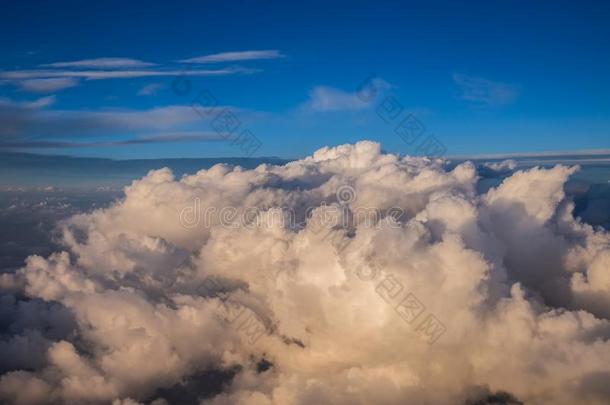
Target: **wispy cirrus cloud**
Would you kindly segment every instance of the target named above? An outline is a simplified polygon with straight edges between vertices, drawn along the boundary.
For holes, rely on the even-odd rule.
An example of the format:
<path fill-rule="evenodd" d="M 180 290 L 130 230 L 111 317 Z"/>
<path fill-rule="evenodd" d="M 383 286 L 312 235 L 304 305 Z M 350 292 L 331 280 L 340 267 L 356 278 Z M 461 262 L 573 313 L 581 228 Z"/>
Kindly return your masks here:
<path fill-rule="evenodd" d="M 366 108 L 368 105 L 359 99 L 355 93 L 347 92 L 341 89 L 325 86 L 316 86 L 309 92 L 309 99 L 304 105 L 305 111 L 318 112 L 338 111 L 353 110 L 358 110 Z"/>
<path fill-rule="evenodd" d="M 358 96 L 357 92 L 350 92 L 330 86 L 316 86 L 309 92 L 309 99 L 301 106 L 301 110 L 307 112 L 320 112 L 355 111 L 368 108 L 374 100 L 364 100 Z M 383 79 L 375 78 L 375 87 L 382 92 L 392 87 L 391 85 Z"/>
<path fill-rule="evenodd" d="M 173 130 L 191 124 L 198 124 L 201 120 L 200 116 L 189 106 L 167 106 L 144 110 L 101 110 L 96 111 L 70 110 L 53 110 L 43 109 L 54 101 L 54 97 L 45 97 L 32 102 L 8 102 L 4 104 L 0 103 L 0 136 L 5 135 L 9 132 L 27 138 L 32 136 L 43 137 L 59 137 L 124 134 L 139 132 L 166 130 Z"/>
<path fill-rule="evenodd" d="M 42 67 L 63 68 L 97 68 L 101 69 L 118 68 L 138 68 L 156 66 L 156 63 L 145 62 L 137 59 L 117 57 L 105 57 L 101 58 L 89 59 L 65 62 L 57 62 L 41 65 Z"/>
<path fill-rule="evenodd" d="M 42 64 L 35 68 L 12 70 L 0 70 L 0 84 L 9 84 L 30 92 L 48 92 L 60 90 L 79 85 L 81 80 L 125 79 L 147 77 L 164 77 L 181 75 L 196 76 L 224 76 L 240 74 L 249 74 L 259 72 L 259 69 L 236 66 L 203 69 L 199 68 L 182 69 L 174 63 L 160 64 L 148 62 L 132 58 L 110 57 L 71 61 L 65 61 Z M 227 52 L 183 60 L 184 63 L 212 63 L 228 61 L 244 61 L 260 59 L 275 59 L 283 56 L 278 50 L 263 50 L 259 51 Z"/>
<path fill-rule="evenodd" d="M 173 105 L 142 110 L 126 109 L 121 110 L 105 109 L 95 111 L 85 110 L 62 110 L 46 108 L 55 102 L 54 95 L 29 101 L 16 100 L 0 97 L 0 148 L 53 148 L 87 146 L 114 146 L 150 143 L 159 143 L 226 140 L 223 134 L 207 130 L 209 125 L 191 106 Z M 216 106 L 222 109 L 228 106 Z"/>
<path fill-rule="evenodd" d="M 122 141 L 113 142 L 112 144 L 119 145 L 144 144 L 151 143 L 169 143 L 180 142 L 203 141 L 226 141 L 227 137 L 215 131 L 183 131 L 179 132 L 170 132 L 166 133 L 142 136 L 138 136 L 134 138 Z"/>
<path fill-rule="evenodd" d="M 275 59 L 285 57 L 279 50 L 247 50 L 249 51 L 226 52 L 207 55 L 187 59 L 179 60 L 179 62 L 188 63 L 197 63 L 201 64 L 210 63 L 231 62 L 270 59 Z"/>
<path fill-rule="evenodd" d="M 520 93 L 520 86 L 514 84 L 494 81 L 478 77 L 474 77 L 458 73 L 453 73 L 453 80 L 459 87 L 461 93 L 460 98 L 466 101 L 481 105 L 490 106 L 497 106 L 508 105 L 516 100 Z"/>
<path fill-rule="evenodd" d="M 154 95 L 165 86 L 161 83 L 151 83 L 141 88 L 137 93 L 138 96 L 150 96 Z"/>
<path fill-rule="evenodd" d="M 24 80 L 19 82 L 19 86 L 24 90 L 31 92 L 38 92 L 40 93 L 51 92 L 68 88 L 76 86 L 79 84 L 79 80 L 74 78 L 57 77 L 59 78 L 42 78 L 30 79 Z"/>
<path fill-rule="evenodd" d="M 137 135 L 129 139 L 114 141 L 95 141 L 91 142 L 85 141 L 65 141 L 30 139 L 7 141 L 0 141 L 0 149 L 53 148 L 74 148 L 97 147 L 109 147 L 150 144 L 169 143 L 204 142 L 225 141 L 228 139 L 217 132 L 199 131 L 184 131 L 178 132 L 161 133 L 149 135 Z"/>
<path fill-rule="evenodd" d="M 165 70 L 24 70 L 0 71 L 0 79 L 9 80 L 18 80 L 48 78 L 80 78 L 90 80 L 113 79 L 145 77 L 158 77 L 184 75 L 191 76 L 219 76 L 236 74 L 241 73 L 253 73 L 260 70 L 238 67 L 227 67 L 229 68 L 217 69 Z"/>
<path fill-rule="evenodd" d="M 37 109 L 43 108 L 54 104 L 56 100 L 56 96 L 49 96 L 43 97 L 33 101 L 18 101 L 14 100 L 4 97 L 0 97 L 0 115 L 2 111 L 20 109 L 26 110 Z M 1 119 L 0 124 L 4 124 Z M 0 127 L 0 133 L 3 131 Z"/>

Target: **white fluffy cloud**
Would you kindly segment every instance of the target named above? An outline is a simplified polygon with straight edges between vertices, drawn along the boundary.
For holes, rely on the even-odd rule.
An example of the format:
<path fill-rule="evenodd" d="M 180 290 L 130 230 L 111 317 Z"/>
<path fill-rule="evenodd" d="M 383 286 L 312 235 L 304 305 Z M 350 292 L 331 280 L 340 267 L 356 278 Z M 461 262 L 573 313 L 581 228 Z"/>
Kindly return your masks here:
<path fill-rule="evenodd" d="M 468 162 L 446 172 L 442 161 L 382 154 L 377 143 L 361 142 L 318 150 L 310 157 L 281 166 L 262 165 L 252 171 L 220 165 L 177 180 L 168 169 L 155 170 L 125 189 L 125 198 L 107 209 L 73 217 L 62 226 L 66 251 L 46 258 L 32 256 L 16 274 L 2 277 L 5 335 L 11 348 L 39 346 L 32 359 L 11 351 L 13 359 L 0 378 L 0 398 L 15 404 L 66 403 L 163 404 L 167 403 L 244 404 L 458 404 L 507 403 L 562 404 L 607 404 L 610 372 L 610 234 L 581 223 L 572 216 L 572 204 L 564 198 L 563 185 L 575 168 L 563 167 L 519 171 L 482 196 L 476 193 L 477 170 Z M 346 202 L 335 191 L 348 185 L 356 194 Z M 329 213 L 348 219 L 320 227 Z M 16 321 L 27 302 L 31 322 Z M 55 314 L 55 330 L 50 331 L 44 314 Z M 372 223 L 357 215 L 362 212 L 375 214 Z"/>
<path fill-rule="evenodd" d="M 484 166 L 489 169 L 496 172 L 502 172 L 514 170 L 517 166 L 517 162 L 515 160 L 511 159 L 501 161 L 497 162 L 488 162 L 484 163 Z"/>

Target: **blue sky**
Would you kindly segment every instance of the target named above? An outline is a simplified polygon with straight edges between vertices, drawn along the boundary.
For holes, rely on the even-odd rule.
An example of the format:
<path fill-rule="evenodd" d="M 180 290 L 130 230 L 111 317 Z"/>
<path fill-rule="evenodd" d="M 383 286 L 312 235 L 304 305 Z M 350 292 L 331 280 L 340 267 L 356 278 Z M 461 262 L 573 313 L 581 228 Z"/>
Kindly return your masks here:
<path fill-rule="evenodd" d="M 200 157 L 239 156 L 246 153 L 238 142 L 244 130 L 260 142 L 260 147 L 247 150 L 255 156 L 301 157 L 323 146 L 369 139 L 379 141 L 385 150 L 407 154 L 419 154 L 418 143 L 431 135 L 452 155 L 610 149 L 610 4 L 606 2 L 468 2 L 316 2 L 233 1 L 159 2 L 27 2 L 5 4 L 0 19 L 0 145 L 4 150 L 117 158 Z M 409 144 L 394 132 L 397 124 L 411 114 L 423 128 L 423 137 Z M 212 121 L 227 110 L 240 124 L 231 134 L 219 130 Z M 379 87 L 377 97 L 363 101 L 356 89 L 373 74 Z M 203 90 L 219 103 L 201 115 L 190 106 Z M 176 92 L 172 84 L 181 73 L 189 79 L 190 91 Z M 402 108 L 394 121 L 386 122 L 382 116 L 388 103 Z"/>

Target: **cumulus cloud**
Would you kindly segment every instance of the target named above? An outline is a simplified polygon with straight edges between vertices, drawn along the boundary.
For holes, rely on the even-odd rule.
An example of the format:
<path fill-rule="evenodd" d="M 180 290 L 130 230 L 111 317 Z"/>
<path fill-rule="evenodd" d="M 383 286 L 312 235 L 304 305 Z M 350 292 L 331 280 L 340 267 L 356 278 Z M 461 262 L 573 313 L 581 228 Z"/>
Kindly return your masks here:
<path fill-rule="evenodd" d="M 482 178 L 497 179 L 499 177 L 508 175 L 512 173 L 518 167 L 520 163 L 513 159 L 507 159 L 499 161 L 479 161 L 477 165 L 478 173 Z"/>
<path fill-rule="evenodd" d="M 496 172 L 503 172 L 510 171 L 514 170 L 517 166 L 517 162 L 515 160 L 511 159 L 501 161 L 497 162 L 488 162 L 484 163 L 484 166 L 489 169 Z"/>
<path fill-rule="evenodd" d="M 125 197 L 109 207 L 70 218 L 61 227 L 64 250 L 45 258 L 32 255 L 19 271 L 3 276 L 2 334 L 12 358 L 0 377 L 0 399 L 17 404 L 67 403 L 162 404 L 166 403 L 237 404 L 483 404 L 487 403 L 600 404 L 608 402 L 607 377 L 610 372 L 609 272 L 610 234 L 582 223 L 572 215 L 573 205 L 564 195 L 563 186 L 576 167 L 535 168 L 517 172 L 484 194 L 476 192 L 477 168 L 467 161 L 448 171 L 442 161 L 381 153 L 378 143 L 363 142 L 320 149 L 309 157 L 280 166 L 262 165 L 252 170 L 220 165 L 177 179 L 169 169 L 154 170 L 125 189 Z"/>

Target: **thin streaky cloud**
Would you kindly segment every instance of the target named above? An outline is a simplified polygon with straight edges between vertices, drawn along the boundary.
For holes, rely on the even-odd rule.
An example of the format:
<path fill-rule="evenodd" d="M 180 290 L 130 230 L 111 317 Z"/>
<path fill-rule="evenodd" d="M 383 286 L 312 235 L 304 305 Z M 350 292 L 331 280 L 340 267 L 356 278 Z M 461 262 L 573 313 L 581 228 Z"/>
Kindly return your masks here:
<path fill-rule="evenodd" d="M 207 125 L 200 116 L 191 106 L 181 105 L 173 105 L 143 110 L 56 110 L 43 108 L 53 103 L 55 98 L 51 96 L 32 101 L 17 101 L 0 97 L 0 139 L 10 137 L 12 141 L 27 141 L 33 138 L 40 140 L 59 139 L 69 137 L 104 136 L 113 135 L 122 136 L 135 133 L 145 134 L 158 132 L 171 133 L 187 131 L 201 131 L 201 127 Z M 218 108 L 227 108 L 230 106 L 218 106 Z M 231 107 L 234 112 L 239 110 Z"/>
<path fill-rule="evenodd" d="M 316 86 L 310 91 L 309 100 L 305 103 L 304 108 L 306 111 L 317 112 L 341 111 L 354 110 L 360 110 L 368 107 L 368 104 L 359 99 L 357 95 L 340 89 L 324 86 Z"/>
<path fill-rule="evenodd" d="M 350 92 L 340 89 L 328 86 L 315 86 L 309 93 L 309 99 L 301 106 L 301 110 L 308 112 L 325 112 L 348 111 L 355 111 L 369 108 L 374 100 L 364 100 L 355 92 Z M 382 79 L 376 77 L 373 84 L 380 94 L 392 87 L 389 83 Z"/>
<path fill-rule="evenodd" d="M 0 149 L 40 148 L 73 148 L 96 147 L 106 147 L 136 145 L 148 144 L 167 143 L 206 142 L 227 141 L 228 139 L 220 134 L 214 132 L 196 131 L 186 131 L 180 132 L 166 133 L 134 137 L 129 139 L 114 141 L 86 142 L 36 140 L 0 141 Z"/>
<path fill-rule="evenodd" d="M 151 83 L 141 88 L 137 93 L 138 96 L 151 96 L 155 95 L 158 91 L 164 87 L 165 86 L 161 83 Z"/>
<path fill-rule="evenodd" d="M 228 138 L 222 134 L 216 132 L 196 131 L 184 131 L 182 132 L 174 132 L 159 134 L 143 136 L 138 137 L 126 140 L 110 142 L 106 144 L 113 145 L 126 145 L 135 144 L 158 143 L 186 142 L 193 141 L 224 141 Z"/>
<path fill-rule="evenodd" d="M 34 79 L 29 79 L 21 81 L 17 84 L 24 90 L 30 92 L 41 92 L 39 93 L 51 92 L 68 88 L 77 86 L 79 83 L 78 79 L 72 78 L 38 78 Z"/>
<path fill-rule="evenodd" d="M 230 62 L 269 59 L 275 59 L 284 57 L 279 50 L 250 50 L 248 51 L 228 52 L 206 55 L 187 59 L 179 60 L 179 62 L 188 63 L 198 63 L 200 64 L 211 63 Z"/>
<path fill-rule="evenodd" d="M 599 156 L 610 155 L 610 149 L 582 149 L 584 150 L 576 149 L 578 150 L 567 151 L 563 150 L 555 151 L 525 152 L 497 153 L 472 154 L 452 155 L 448 155 L 447 158 L 456 159 L 498 159 L 513 158 L 559 157 L 561 158 L 579 156 Z"/>
<path fill-rule="evenodd" d="M 97 68 L 101 69 L 120 68 L 136 68 L 156 66 L 156 63 L 145 62 L 137 59 L 113 57 L 102 57 L 104 58 L 89 59 L 65 62 L 58 62 L 40 65 L 41 67 L 64 68 Z"/>
<path fill-rule="evenodd" d="M 200 69 L 186 70 L 88 70 L 80 71 L 62 70 L 28 70 L 0 71 L 0 79 L 13 80 L 19 80 L 45 78 L 81 78 L 90 80 L 127 78 L 144 77 L 158 77 L 184 75 L 189 76 L 219 76 L 243 73 L 245 74 L 258 72 L 258 69 L 253 69 L 237 67 L 231 67 L 220 69 L 208 69 L 204 70 Z"/>
<path fill-rule="evenodd" d="M 17 101 L 4 97 L 0 97 L 0 113 L 2 113 L 3 109 L 12 109 L 10 110 L 19 109 L 27 110 L 38 109 L 43 108 L 54 104 L 56 100 L 56 96 L 48 96 L 46 97 L 42 97 L 36 100 L 32 101 Z M 5 124 L 1 119 L 0 123 Z M 0 133 L 2 132 L 0 128 Z"/>
<path fill-rule="evenodd" d="M 520 93 L 520 87 L 514 84 L 494 81 L 478 77 L 473 77 L 458 73 L 453 73 L 453 80 L 458 86 L 461 92 L 460 97 L 462 99 L 476 104 L 490 106 L 498 106 L 510 104 L 516 100 Z"/>

